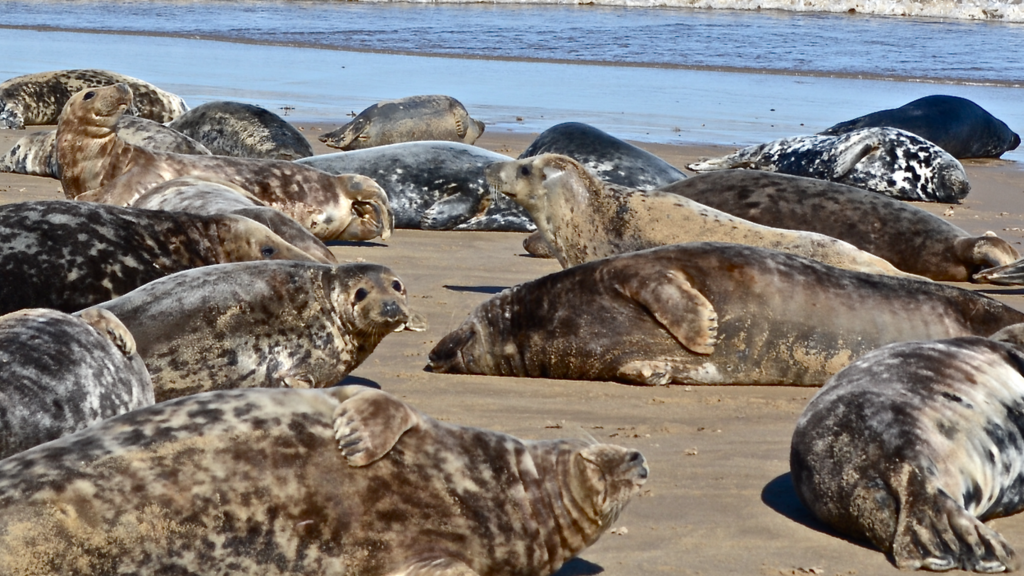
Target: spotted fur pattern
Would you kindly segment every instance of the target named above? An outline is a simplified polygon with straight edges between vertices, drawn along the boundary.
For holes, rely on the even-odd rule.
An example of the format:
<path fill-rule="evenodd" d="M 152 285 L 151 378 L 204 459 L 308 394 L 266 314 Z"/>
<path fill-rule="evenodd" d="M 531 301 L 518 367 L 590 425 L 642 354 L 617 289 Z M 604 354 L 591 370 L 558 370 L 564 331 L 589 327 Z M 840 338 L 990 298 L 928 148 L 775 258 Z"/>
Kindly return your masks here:
<path fill-rule="evenodd" d="M 439 140 L 473 144 L 484 131 L 484 123 L 470 117 L 462 103 L 452 97 L 441 95 L 425 95 L 380 102 L 365 109 L 349 123 L 334 131 L 320 136 L 320 141 L 331 147 L 347 150 L 355 150 L 404 142 Z"/>
<path fill-rule="evenodd" d="M 183 114 L 168 124 L 169 128 L 176 130 L 204 144 L 213 154 L 229 156 L 283 160 L 295 160 L 313 155 L 314 151 L 304 135 L 281 117 L 259 106 L 239 102 L 225 101 L 216 101 L 203 104 Z"/>

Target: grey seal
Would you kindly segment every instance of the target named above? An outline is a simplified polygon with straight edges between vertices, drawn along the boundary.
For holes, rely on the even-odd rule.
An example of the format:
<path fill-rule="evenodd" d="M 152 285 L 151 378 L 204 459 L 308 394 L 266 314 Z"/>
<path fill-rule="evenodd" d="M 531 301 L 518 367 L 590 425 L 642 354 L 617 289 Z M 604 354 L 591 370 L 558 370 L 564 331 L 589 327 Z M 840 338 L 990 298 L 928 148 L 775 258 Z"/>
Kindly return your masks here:
<path fill-rule="evenodd" d="M 452 97 L 441 95 L 423 95 L 379 102 L 364 110 L 345 126 L 319 137 L 320 141 L 331 147 L 346 150 L 354 150 L 403 142 L 433 140 L 441 140 L 473 144 L 484 131 L 484 124 L 470 117 L 462 103 Z"/>
<path fill-rule="evenodd" d="M 169 123 L 168 127 L 184 134 L 200 142 L 216 155 L 284 160 L 297 160 L 314 154 L 311 144 L 301 132 L 281 117 L 257 105 L 230 101 L 215 101 L 205 103 L 188 111 Z"/>

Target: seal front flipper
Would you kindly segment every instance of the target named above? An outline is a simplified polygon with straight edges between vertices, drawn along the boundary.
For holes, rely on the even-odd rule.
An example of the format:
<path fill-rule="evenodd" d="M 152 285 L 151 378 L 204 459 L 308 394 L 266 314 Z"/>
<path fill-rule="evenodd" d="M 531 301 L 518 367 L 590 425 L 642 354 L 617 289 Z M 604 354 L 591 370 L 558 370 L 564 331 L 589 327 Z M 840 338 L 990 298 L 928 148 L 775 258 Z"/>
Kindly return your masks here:
<path fill-rule="evenodd" d="M 657 273 L 654 277 L 638 274 L 631 274 L 618 287 L 620 292 L 648 310 L 658 322 L 662 325 L 686 348 L 694 353 L 706 355 L 711 354 L 717 341 L 718 323 L 718 316 L 712 304 L 684 278 L 680 272 L 671 270 Z"/>
<path fill-rule="evenodd" d="M 392 572 L 387 576 L 479 576 L 479 573 L 461 561 L 450 558 L 437 558 L 439 559 L 421 560 L 407 565 L 398 570 Z"/>
<path fill-rule="evenodd" d="M 837 181 L 851 172 L 857 164 L 870 154 L 880 147 L 881 139 L 878 132 L 873 131 L 862 132 L 860 136 L 847 143 L 838 154 L 833 169 L 832 179 Z"/>
<path fill-rule="evenodd" d="M 420 415 L 405 403 L 382 391 L 358 386 L 345 386 L 341 391 L 352 394 L 334 410 L 334 423 L 335 437 L 339 442 L 339 447 L 351 466 L 358 467 L 369 465 L 387 454 L 403 434 L 420 422 Z"/>
<path fill-rule="evenodd" d="M 468 220 L 477 212 L 482 212 L 486 207 L 480 208 L 480 202 L 475 202 L 470 196 L 463 194 L 458 194 L 443 198 L 425 210 L 420 220 L 420 227 L 425 230 L 449 230 Z"/>

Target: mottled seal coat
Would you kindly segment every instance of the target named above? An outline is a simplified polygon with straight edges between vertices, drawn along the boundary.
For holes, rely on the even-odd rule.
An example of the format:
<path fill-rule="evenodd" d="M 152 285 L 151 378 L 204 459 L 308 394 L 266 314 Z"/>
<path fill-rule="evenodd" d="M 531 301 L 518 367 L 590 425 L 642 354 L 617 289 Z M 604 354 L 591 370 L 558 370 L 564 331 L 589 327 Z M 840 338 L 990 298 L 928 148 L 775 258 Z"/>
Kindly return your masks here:
<path fill-rule="evenodd" d="M 615 137 L 595 127 L 580 122 L 568 122 L 553 126 L 541 133 L 518 158 L 522 159 L 547 153 L 564 155 L 573 158 L 602 180 L 625 187 L 648 190 L 664 186 L 685 178 L 685 174 L 655 155 Z"/>
<path fill-rule="evenodd" d="M 135 95 L 133 114 L 162 123 L 169 122 L 189 109 L 181 98 L 144 81 L 110 71 L 91 69 L 77 69 L 36 73 L 12 78 L 0 84 L 0 129 L 22 129 L 27 125 L 39 125 L 56 124 L 62 109 L 71 96 L 84 89 L 122 83 L 128 85 Z"/>
<path fill-rule="evenodd" d="M 841 135 L 857 129 L 871 127 L 894 127 L 913 133 L 939 146 L 956 158 L 973 158 L 992 157 L 997 158 L 1007 151 L 1016 149 L 1021 141 L 1020 136 L 1013 132 L 1006 124 L 972 101 L 959 97 L 944 95 L 933 95 L 918 99 L 898 108 L 879 111 L 837 124 L 820 133 L 826 135 Z"/>
<path fill-rule="evenodd" d="M 430 369 L 440 372 L 593 380 L 612 380 L 642 384 L 765 384 L 817 386 L 865 352 L 891 342 L 972 335 L 987 336 L 1006 326 L 1024 320 L 1024 313 L 974 292 L 930 282 L 847 271 L 788 254 L 743 245 L 702 242 L 667 246 L 582 264 L 506 290 L 477 307 L 460 327 L 444 337 L 430 353 Z"/>
<path fill-rule="evenodd" d="M 65 107 L 57 128 L 57 155 L 61 168 L 61 181 L 66 195 L 77 199 L 126 206 L 151 186 L 182 176 L 192 176 L 229 182 L 246 190 L 268 205 L 280 210 L 302 224 L 321 240 L 366 240 L 379 236 L 386 239 L 393 228 L 393 217 L 388 206 L 386 193 L 372 180 L 360 175 L 333 175 L 288 161 L 189 155 L 154 152 L 129 144 L 117 136 L 113 128 L 132 99 L 131 91 L 123 84 L 83 91 L 73 96 Z"/>
<path fill-rule="evenodd" d="M 536 228 L 526 211 L 509 199 L 499 195 L 493 198 L 483 171 L 489 164 L 513 160 L 507 156 L 467 144 L 437 141 L 392 144 L 363 150 L 315 156 L 297 161 L 333 174 L 354 173 L 372 178 L 386 190 L 391 208 L 395 215 L 395 225 L 399 228 L 474 230 L 532 231 Z"/>
<path fill-rule="evenodd" d="M 265 227 L 244 217 L 233 215 L 202 216 L 183 213 L 120 208 L 111 206 L 68 201 L 34 201 L 0 205 L 0 313 L 26 308 L 44 307 L 73 312 L 127 293 L 153 280 L 182 270 L 219 263 L 269 259 L 314 261 L 311 256 L 289 244 Z"/>
<path fill-rule="evenodd" d="M 1021 559 L 1000 534 L 982 522 L 1024 510 L 1024 432 L 1020 409 L 1024 406 L 1024 354 L 1020 338 L 1023 326 L 1012 326 L 988 339 L 977 337 L 893 344 L 868 353 L 832 378 L 810 402 L 798 422 L 792 441 L 791 466 L 793 481 L 801 500 L 821 519 L 844 534 L 869 541 L 891 555 L 900 569 L 950 570 L 958 568 L 983 572 L 1002 572 L 1021 568 Z"/>
<path fill-rule="evenodd" d="M 132 333 L 153 380 L 157 401 L 208 390 L 247 387 L 324 387 L 334 385 L 364 360 L 387 334 L 400 330 L 425 330 L 424 318 L 408 309 L 405 285 L 393 272 L 383 266 L 368 264 L 329 265 L 285 261 L 226 264 L 185 271 L 156 280 L 116 299 L 97 305 L 118 317 Z"/>
<path fill-rule="evenodd" d="M 319 137 L 320 141 L 331 147 L 347 150 L 355 150 L 396 143 L 416 141 L 441 140 L 473 144 L 484 131 L 484 124 L 470 117 L 464 106 L 457 99 L 442 95 L 424 95 L 379 102 L 365 109 L 349 123 L 336 130 Z"/>
<path fill-rule="evenodd" d="M 661 191 L 681 195 L 702 204 L 762 225 L 815 232 L 840 239 L 886 260 L 901 270 L 935 280 L 967 282 L 979 271 L 1011 264 L 1019 258 L 1018 252 L 1008 242 L 991 234 L 975 237 L 945 220 L 913 205 L 861 189 L 816 179 L 759 171 L 731 170 L 704 174 L 661 188 Z"/>
<path fill-rule="evenodd" d="M 135 352 L 134 340 L 126 328 L 109 312 L 99 311 L 79 317 L 48 309 L 21 310 L 0 317 L 0 459 L 81 429 L 99 421 L 154 403 L 153 387 L 143 361 Z"/>
<path fill-rule="evenodd" d="M 957 203 L 969 194 L 970 186 L 966 173 L 958 160 L 937 146 L 911 133 L 894 128 L 863 128 L 838 136 L 815 135 L 790 137 L 741 149 L 733 154 L 688 165 L 689 169 L 699 172 L 728 169 L 755 169 L 828 180 L 861 188 L 903 200 Z"/>
<path fill-rule="evenodd" d="M 885 261 L 844 242 L 819 234 L 765 227 L 699 204 L 679 195 L 625 188 L 602 182 L 574 160 L 565 156 L 547 154 L 518 161 L 494 164 L 486 169 L 488 180 L 496 189 L 526 208 L 563 267 L 567 267 L 617 254 L 683 242 L 708 241 L 732 242 L 774 249 L 809 257 L 837 267 L 882 274 L 906 275 Z"/>
<path fill-rule="evenodd" d="M 211 181 L 193 177 L 182 177 L 159 184 L 151 188 L 134 201 L 131 206 L 136 208 L 187 212 L 200 215 L 235 214 L 251 219 L 265 226 L 290 244 L 300 249 L 322 263 L 337 264 L 336 258 L 325 245 L 308 230 L 296 221 L 276 209 L 269 207 L 237 186 L 229 183 Z"/>
<path fill-rule="evenodd" d="M 644 484 L 649 470 L 641 453 L 612 445 L 569 440 L 523 441 L 501 433 L 438 422 L 384 392 L 350 386 L 321 390 L 254 390 L 213 392 L 149 406 L 0 462 L 0 571 L 9 576 L 36 574 L 163 574 L 358 575 L 439 574 L 467 576 L 545 576 L 596 541 Z"/>
<path fill-rule="evenodd" d="M 186 112 L 167 125 L 171 128 L 189 136 L 202 143 L 214 154 L 229 156 L 286 160 L 295 160 L 313 155 L 313 148 L 303 134 L 281 117 L 259 106 L 234 101 L 216 101 L 203 104 Z"/>

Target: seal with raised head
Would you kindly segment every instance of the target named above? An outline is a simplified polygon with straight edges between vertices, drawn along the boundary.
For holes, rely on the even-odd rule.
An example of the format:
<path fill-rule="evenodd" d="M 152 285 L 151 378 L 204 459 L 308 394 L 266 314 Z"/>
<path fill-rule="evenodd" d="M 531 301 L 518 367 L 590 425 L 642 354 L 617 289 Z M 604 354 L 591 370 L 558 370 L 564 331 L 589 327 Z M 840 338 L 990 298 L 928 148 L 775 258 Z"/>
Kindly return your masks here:
<path fill-rule="evenodd" d="M 346 264 L 334 266 L 291 261 L 226 264 L 184 271 L 153 281 L 125 295 L 96 306 L 115 314 L 134 335 L 138 350 L 150 372 L 158 401 L 214 389 L 250 387 L 331 387 L 364 361 L 388 333 L 405 330 L 421 331 L 426 328 L 425 318 L 409 310 L 405 285 L 389 268 L 372 264 Z"/>
<path fill-rule="evenodd" d="M 1016 249 L 993 233 L 975 236 L 941 218 L 910 204 L 858 188 L 821 180 L 762 171 L 730 170 L 704 174 L 660 188 L 661 191 L 684 196 L 701 204 L 765 226 L 814 232 L 840 239 L 886 260 L 901 270 L 935 280 L 967 282 L 978 272 L 988 269 L 998 278 L 1005 275 L 994 269 L 1012 264 L 1020 257 Z"/>
<path fill-rule="evenodd" d="M 971 191 L 968 178 L 961 163 L 946 151 L 914 134 L 894 128 L 863 128 L 838 136 L 816 135 L 790 137 L 741 149 L 732 154 L 687 165 L 689 169 L 698 172 L 731 169 L 755 169 L 821 179 L 854 186 L 903 200 L 954 203 L 958 203 Z"/>
<path fill-rule="evenodd" d="M 186 112 L 168 124 L 169 128 L 176 130 L 204 144 L 213 154 L 240 157 L 291 160 L 312 156 L 314 152 L 310 143 L 300 131 L 276 114 L 256 105 L 231 101 L 216 101 L 205 103 Z"/>
<path fill-rule="evenodd" d="M 983 522 L 1024 510 L 1024 425 L 1020 413 L 1024 400 L 1024 325 L 1008 327 L 989 338 L 969 337 L 888 345 L 865 355 L 832 378 L 808 404 L 793 434 L 790 462 L 794 486 L 801 500 L 821 520 L 846 535 L 869 541 L 892 557 L 899 568 L 943 571 L 957 569 L 991 573 L 1020 569 L 1022 560 L 1000 534 Z"/>
<path fill-rule="evenodd" d="M 898 128 L 917 135 L 939 146 L 956 158 L 977 158 L 990 157 L 997 158 L 1007 151 L 1016 149 L 1021 143 L 1020 136 L 1012 131 L 1007 125 L 977 104 L 965 98 L 946 95 L 932 95 L 918 99 L 898 108 L 879 111 L 834 125 L 819 133 L 825 135 L 841 135 L 857 129 L 871 127 L 887 127 Z"/>
<path fill-rule="evenodd" d="M 143 361 L 136 353 L 133 337 L 112 313 L 97 310 L 79 317 L 48 309 L 30 309 L 0 316 L 0 415 L 0 459 L 79 430 L 100 421 L 154 403 L 153 387 Z"/>
<path fill-rule="evenodd" d="M 394 144 L 347 152 L 319 155 L 296 161 L 334 174 L 353 173 L 371 177 L 386 190 L 397 228 L 474 230 L 533 231 L 535 227 L 528 214 L 514 202 L 502 196 L 492 197 L 484 172 L 485 167 L 496 162 L 512 161 L 510 157 L 471 145 L 454 142 L 427 141 Z"/>
<path fill-rule="evenodd" d="M 328 146 L 344 150 L 355 150 L 395 143 L 417 141 L 440 140 L 473 144 L 484 131 L 484 123 L 470 117 L 462 103 L 452 97 L 441 95 L 423 95 L 379 102 L 365 109 L 350 122 L 336 130 L 320 136 L 319 140 Z"/>
<path fill-rule="evenodd" d="M 1005 326 L 1024 321 L 1024 312 L 974 292 L 932 282 L 847 271 L 793 255 L 737 244 L 698 242 L 657 248 L 586 263 L 511 288 L 480 304 L 460 327 L 441 339 L 429 355 L 429 369 L 439 372 L 591 380 L 613 380 L 639 384 L 714 384 L 818 386 L 858 356 L 891 342 L 973 335 L 988 336 Z"/>
<path fill-rule="evenodd" d="M 640 452 L 618 446 L 573 440 L 524 441 L 502 433 L 437 421 L 387 393 L 354 385 L 323 390 L 244 390 L 209 392 L 140 409 L 0 462 L 0 571 L 7 576 L 43 574 L 163 574 L 358 575 L 438 574 L 466 576 L 546 576 L 599 539 L 646 482 L 649 468 Z"/>
<path fill-rule="evenodd" d="M 33 201 L 0 205 L 0 290 L 0 314 L 24 308 L 44 307 L 73 312 L 127 293 L 144 284 L 178 271 L 219 263 L 259 260 L 296 260 L 315 261 L 314 257 L 288 243 L 267 228 L 245 217 L 230 214 L 205 216 L 184 213 L 123 208 L 89 203 L 65 201 Z"/>
<path fill-rule="evenodd" d="M 667 185 L 686 178 L 684 173 L 655 155 L 585 123 L 567 122 L 552 127 L 541 133 L 517 158 L 522 159 L 547 153 L 563 155 L 574 159 L 602 180 L 625 187 L 648 190 Z"/>
<path fill-rule="evenodd" d="M 61 181 L 68 198 L 127 206 L 149 188 L 165 181 L 184 176 L 191 176 L 222 181 L 237 185 L 270 206 L 280 210 L 302 224 L 321 240 L 366 240 L 379 236 L 386 240 L 393 228 L 393 219 L 385 192 L 373 180 L 361 175 L 333 175 L 288 161 L 212 156 L 201 156 L 154 152 L 129 144 L 119 137 L 113 128 L 133 98 L 127 85 L 118 85 L 86 90 L 73 96 L 66 105 L 57 128 L 57 157 L 61 167 Z"/>
<path fill-rule="evenodd" d="M 485 172 L 491 185 L 526 208 L 563 267 L 567 267 L 617 254 L 683 242 L 710 241 L 730 242 L 769 248 L 808 257 L 837 267 L 880 274 L 905 275 L 883 259 L 863 251 L 845 242 L 816 233 L 773 228 L 756 224 L 697 203 L 676 194 L 632 189 L 602 182 L 574 160 L 565 156 L 547 154 L 526 159 L 490 165 Z"/>
<path fill-rule="evenodd" d="M 188 107 L 180 97 L 139 79 L 104 70 L 90 69 L 77 69 L 35 73 L 12 78 L 0 84 L 0 129 L 22 129 L 28 125 L 55 125 L 63 108 L 72 95 L 85 89 L 120 83 L 128 85 L 136 96 L 132 114 L 162 123 L 169 122 L 186 111 Z"/>

